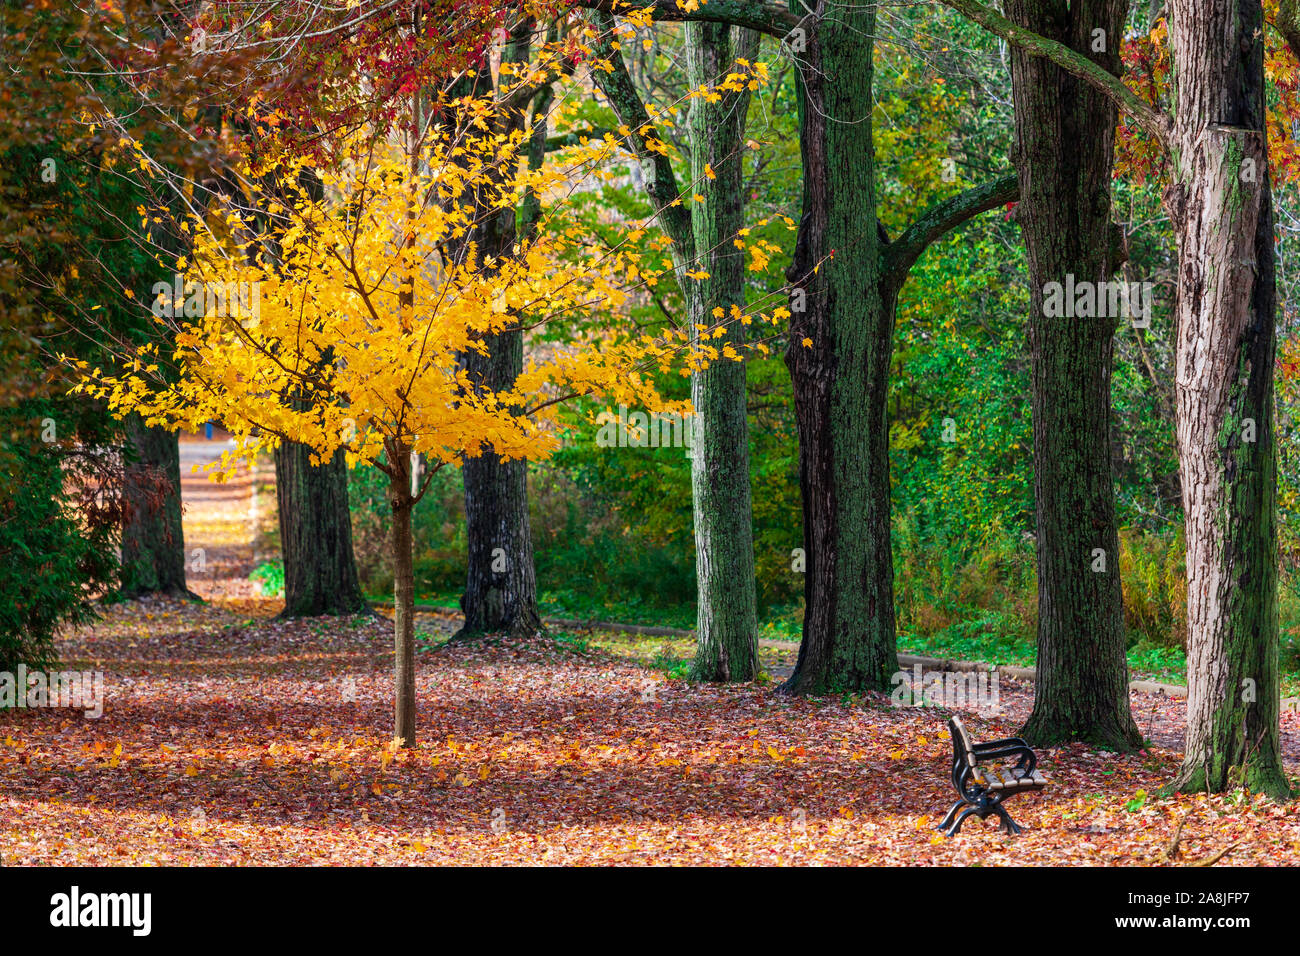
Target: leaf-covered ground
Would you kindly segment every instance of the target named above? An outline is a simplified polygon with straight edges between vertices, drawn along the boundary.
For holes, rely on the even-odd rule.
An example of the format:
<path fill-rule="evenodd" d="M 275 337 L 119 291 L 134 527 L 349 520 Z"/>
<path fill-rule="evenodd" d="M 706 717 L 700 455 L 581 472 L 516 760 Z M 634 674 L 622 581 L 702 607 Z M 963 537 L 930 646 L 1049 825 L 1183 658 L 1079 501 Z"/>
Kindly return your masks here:
<path fill-rule="evenodd" d="M 1040 753 L 1050 789 L 1009 804 L 1026 833 L 1013 840 L 975 819 L 953 840 L 938 838 L 931 829 L 952 802 L 943 711 L 890 707 L 887 698 L 794 700 L 774 695 L 770 682 L 736 687 L 695 686 L 671 677 L 674 652 L 660 641 L 564 636 L 453 647 L 442 642 L 455 623 L 433 615 L 421 619 L 427 641 L 419 656 L 420 747 L 406 752 L 391 748 L 391 637 L 383 620 L 277 622 L 278 602 L 254 597 L 241 581 L 250 563 L 248 502 L 233 491 L 203 503 L 188 497 L 187 544 L 205 547 L 210 573 L 195 584 L 211 603 L 141 602 L 108 608 L 101 623 L 65 636 L 61 649 L 66 665 L 105 671 L 107 707 L 98 721 L 65 711 L 33 710 L 0 714 L 0 856 L 5 864 L 521 864 L 684 863 L 933 865 L 1018 863 L 1143 864 L 1165 862 L 1174 833 L 1184 823 L 1173 864 L 1201 861 L 1234 845 L 1217 865 L 1300 862 L 1300 807 L 1242 796 L 1151 798 L 1174 771 L 1181 703 L 1134 696 L 1135 715 L 1161 748 L 1127 757 L 1095 753 L 1078 746 Z M 1029 703 L 1029 688 L 1002 682 L 1003 712 L 994 720 L 967 715 L 977 738 L 1011 735 Z M 1284 717 L 1288 745 L 1297 737 L 1294 715 Z"/>

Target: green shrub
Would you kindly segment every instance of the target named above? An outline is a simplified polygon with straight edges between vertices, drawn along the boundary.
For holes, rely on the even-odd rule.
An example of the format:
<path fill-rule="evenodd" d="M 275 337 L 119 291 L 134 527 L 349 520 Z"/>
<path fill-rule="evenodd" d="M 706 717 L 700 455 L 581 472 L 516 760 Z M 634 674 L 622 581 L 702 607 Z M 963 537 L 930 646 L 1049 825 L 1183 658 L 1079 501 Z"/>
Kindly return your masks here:
<path fill-rule="evenodd" d="M 1141 646 L 1185 649 L 1187 629 L 1186 616 L 1185 548 L 1180 527 L 1176 532 L 1157 533 L 1128 529 L 1121 530 L 1119 567 L 1122 583 L 1126 626 L 1129 647 Z"/>
<path fill-rule="evenodd" d="M 269 597 L 284 597 L 285 573 L 283 563 L 279 561 L 273 562 L 263 562 L 249 574 L 249 579 L 257 584 L 262 595 Z"/>
<path fill-rule="evenodd" d="M 117 573 L 116 525 L 111 507 L 101 509 L 101 496 L 79 497 L 79 489 L 94 488 L 98 458 L 80 455 L 74 436 L 84 437 L 86 447 L 104 439 L 104 427 L 76 420 L 86 410 L 65 402 L 29 400 L 0 411 L 0 671 L 13 671 L 19 663 L 39 669 L 54 663 L 54 635 L 61 625 L 87 623 L 95 617 L 93 600 L 115 581 Z M 46 434 L 57 435 L 59 440 L 45 441 Z"/>

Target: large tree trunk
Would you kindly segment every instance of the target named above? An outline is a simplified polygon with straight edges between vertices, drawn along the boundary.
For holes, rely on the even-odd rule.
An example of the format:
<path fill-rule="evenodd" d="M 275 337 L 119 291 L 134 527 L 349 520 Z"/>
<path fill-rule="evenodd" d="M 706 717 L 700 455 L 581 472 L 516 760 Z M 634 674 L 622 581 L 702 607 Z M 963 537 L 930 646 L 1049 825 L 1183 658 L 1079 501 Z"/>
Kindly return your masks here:
<path fill-rule="evenodd" d="M 410 487 L 410 447 L 390 440 L 385 443 L 387 464 L 390 471 L 389 503 L 392 514 L 392 533 L 391 542 L 394 571 L 394 629 L 395 675 L 394 736 L 406 747 L 416 747 L 414 594 L 412 512 L 414 503 Z"/>
<path fill-rule="evenodd" d="M 886 395 L 893 326 L 893 300 L 884 290 L 881 262 L 882 238 L 875 227 L 875 191 L 871 117 L 875 6 L 836 4 L 810 25 L 802 66 L 799 102 L 803 168 L 803 214 L 789 278 L 796 286 L 791 302 L 792 319 L 786 359 L 793 381 L 798 430 L 806 560 L 804 628 L 796 669 L 781 689 L 788 693 L 810 694 L 885 689 L 897 667 L 890 531 L 890 497 Z"/>
<path fill-rule="evenodd" d="M 341 448 L 328 463 L 317 467 L 311 463 L 311 449 L 298 443 L 282 442 L 275 451 L 276 488 L 281 545 L 285 574 L 285 617 L 351 614 L 369 610 L 360 587 L 353 550 L 348 501 L 348 475 L 345 455 Z"/>
<path fill-rule="evenodd" d="M 1188 720 L 1184 762 L 1173 788 L 1219 792 L 1238 785 L 1282 797 L 1290 793 L 1279 757 L 1279 699 L 1273 376 L 1275 353 L 1274 227 L 1267 165 L 1261 5 L 1258 0 L 1173 0 L 1171 33 L 1177 81 L 1174 135 L 1175 177 L 1165 199 L 1180 237 L 1176 367 L 1177 431 L 1186 528 L 1188 591 Z"/>
<path fill-rule="evenodd" d="M 193 597 L 186 584 L 185 553 L 183 537 L 178 435 L 175 431 L 146 426 L 140 415 L 132 414 L 126 420 L 127 441 L 135 453 L 135 460 L 125 467 L 124 490 L 129 515 L 122 532 L 121 593 L 129 598 L 156 593 Z"/>
<path fill-rule="evenodd" d="M 543 629 L 538 609 L 527 495 L 527 463 L 521 460 L 504 461 L 491 451 L 465 461 L 463 467 L 468 548 L 467 585 L 460 603 L 466 620 L 457 635 L 458 640 L 489 632 L 501 631 L 530 635 Z M 489 355 L 466 353 L 462 362 L 473 380 L 498 390 L 511 388 L 522 368 L 523 333 L 510 332 L 488 339 Z"/>
<path fill-rule="evenodd" d="M 465 622 L 453 639 L 460 640 L 500 631 L 529 636 L 543 629 L 538 603 L 527 494 L 527 461 L 504 461 L 490 449 L 463 464 L 468 549 L 466 588 L 460 602 Z M 489 184 L 481 187 L 477 205 L 481 212 L 453 252 L 457 261 L 463 261 L 472 247 L 480 262 L 514 255 L 517 239 L 516 212 L 513 208 L 495 211 L 497 196 Z M 497 392 L 512 389 L 523 367 L 523 330 L 511 330 L 486 338 L 487 356 L 472 350 L 463 354 L 460 362 L 475 386 Z M 502 59 L 517 63 L 527 61 L 534 24 L 530 18 L 521 18 L 512 31 Z M 461 80 L 463 90 L 491 96 L 491 71 L 484 67 Z M 523 128 L 528 115 L 518 106 L 499 117 L 497 132 L 504 136 Z M 526 201 L 524 211 L 526 232 L 536 211 Z"/>
<path fill-rule="evenodd" d="M 1016 213 L 1027 244 L 1031 298 L 1030 332 L 1038 568 L 1038 649 L 1034 709 L 1021 734 L 1037 745 L 1082 739 L 1110 749 L 1125 750 L 1141 744 L 1130 709 L 1110 440 L 1110 386 L 1115 315 L 1066 317 L 1046 314 L 1043 299 L 1049 282 L 1068 288 L 1084 282 L 1103 290 L 1122 262 L 1111 244 L 1110 189 L 1116 109 L 1107 96 L 1048 61 L 1013 46 L 1011 53 L 1016 125 L 1016 153 L 1021 201 Z M 1066 11 L 1048 0 L 1008 0 L 1008 18 L 1070 47 L 1117 74 L 1126 0 L 1085 0 Z M 1095 30 L 1105 31 L 1099 45 Z"/>
<path fill-rule="evenodd" d="M 692 469 L 698 595 L 697 652 L 692 668 L 692 679 L 708 681 L 750 681 L 758 674 L 757 621 L 747 420 L 746 363 L 721 358 L 693 376 L 692 399 L 696 417 Z M 691 326 L 712 325 L 715 307 L 729 314 L 733 305 L 745 309 L 744 253 L 732 243 L 743 226 L 743 143 L 749 95 L 724 92 L 714 103 L 703 97 L 693 99 L 689 117 L 693 181 L 706 200 L 691 207 L 698 269 L 710 275 L 691 290 L 692 279 L 681 277 L 688 300 L 694 304 Z M 754 58 L 758 36 L 735 28 L 742 49 L 732 50 L 733 27 L 722 23 L 696 22 L 686 25 L 688 71 L 690 86 L 715 85 L 735 69 L 734 57 Z M 742 324 L 729 320 L 726 336 L 707 343 L 720 350 L 725 343 L 740 347 L 745 338 Z"/>

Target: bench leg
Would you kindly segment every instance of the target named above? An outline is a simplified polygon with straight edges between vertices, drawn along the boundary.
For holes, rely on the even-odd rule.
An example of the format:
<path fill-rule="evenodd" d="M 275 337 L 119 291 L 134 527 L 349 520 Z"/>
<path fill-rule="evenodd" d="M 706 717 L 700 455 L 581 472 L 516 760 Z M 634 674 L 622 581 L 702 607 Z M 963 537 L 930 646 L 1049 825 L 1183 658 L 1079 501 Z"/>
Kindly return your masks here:
<path fill-rule="evenodd" d="M 1012 836 L 1017 835 L 1023 832 L 1021 827 L 1014 822 L 1006 809 L 1002 805 L 1001 800 L 992 804 L 992 811 L 998 815 L 1002 822 L 1003 828 L 1007 834 Z"/>
<path fill-rule="evenodd" d="M 951 824 L 956 815 L 965 803 L 963 800 L 957 800 L 947 814 L 943 819 L 934 829 L 940 832 L 945 831 Z"/>
<path fill-rule="evenodd" d="M 945 834 L 948 838 L 958 834 L 966 819 L 975 814 L 983 814 L 978 806 L 970 806 L 959 815 Z"/>

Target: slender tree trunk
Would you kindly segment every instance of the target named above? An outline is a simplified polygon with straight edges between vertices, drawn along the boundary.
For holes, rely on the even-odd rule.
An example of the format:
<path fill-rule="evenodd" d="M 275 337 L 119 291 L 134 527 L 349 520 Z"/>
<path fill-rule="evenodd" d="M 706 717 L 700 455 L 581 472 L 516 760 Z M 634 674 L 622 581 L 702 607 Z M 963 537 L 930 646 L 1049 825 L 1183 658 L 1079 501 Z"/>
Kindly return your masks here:
<path fill-rule="evenodd" d="M 1273 396 L 1275 321 L 1274 227 L 1267 164 L 1261 3 L 1257 0 L 1171 0 L 1171 33 L 1177 81 L 1174 145 L 1176 177 L 1165 198 L 1180 239 L 1176 370 L 1177 430 L 1187 542 L 1188 608 L 1188 720 L 1184 763 L 1172 787 L 1179 790 L 1219 792 L 1238 785 L 1283 798 L 1291 793 L 1280 762 L 1277 588 L 1276 477 Z"/>
<path fill-rule="evenodd" d="M 711 681 L 750 681 L 758 674 L 757 621 L 746 397 L 746 364 L 722 357 L 692 377 L 692 399 L 696 417 L 692 469 L 698 598 L 697 650 L 692 669 L 693 679 Z M 749 94 L 723 93 L 713 104 L 703 97 L 692 99 L 689 118 L 693 181 L 706 200 L 691 207 L 698 269 L 710 275 L 691 290 L 692 279 L 681 277 L 691 306 L 691 327 L 714 324 L 714 308 L 730 314 L 732 306 L 745 307 L 744 254 L 733 243 L 743 226 L 743 150 Z M 690 86 L 715 85 L 735 68 L 734 57 L 753 58 L 757 35 L 736 36 L 747 49 L 732 51 L 733 28 L 724 23 L 694 22 L 686 25 L 688 70 Z M 725 343 L 737 347 L 744 342 L 744 326 L 732 320 L 725 337 L 708 341 L 720 351 Z"/>
<path fill-rule="evenodd" d="M 1110 191 L 1116 108 L 1107 96 L 1048 61 L 1013 46 L 1011 53 L 1016 122 L 1016 149 L 1021 201 L 1016 213 L 1027 244 L 1031 294 L 1030 330 L 1038 567 L 1038 651 L 1034 709 L 1021 734 L 1035 744 L 1083 740 L 1118 751 L 1140 745 L 1140 735 L 1131 716 L 1111 456 L 1110 424 L 1112 348 L 1117 316 L 1110 313 L 1070 317 L 1045 312 L 1045 288 L 1056 282 L 1062 292 L 1089 283 L 1103 292 L 1122 261 L 1111 240 Z M 1117 74 L 1127 0 L 1084 0 L 1067 10 L 1047 0 L 1007 0 L 1008 19 L 1072 48 Z M 1109 305 L 1109 296 L 1099 294 L 1095 301 Z"/>
<path fill-rule="evenodd" d="M 311 463 L 311 449 L 298 443 L 282 442 L 275 451 L 276 487 L 281 546 L 285 572 L 285 617 L 352 614 L 369 610 L 360 587 L 353 550 L 347 490 L 348 476 L 345 454 L 340 448 L 330 462 L 318 467 Z"/>
<path fill-rule="evenodd" d="M 875 6 L 828 5 L 822 18 L 808 22 L 807 49 L 802 55 L 799 107 L 803 166 L 803 214 L 789 278 L 795 284 L 787 362 L 793 381 L 798 430 L 806 560 L 804 629 L 797 666 L 782 688 L 787 693 L 809 694 L 884 689 L 897 668 L 890 531 L 890 496 L 886 399 L 893 326 L 893 295 L 886 295 L 881 266 L 882 238 L 876 228 L 874 160 L 871 119 Z"/>
<path fill-rule="evenodd" d="M 129 598 L 155 593 L 195 597 L 187 588 L 180 488 L 179 445 L 177 432 L 146 425 L 140 416 L 133 414 L 126 419 L 127 442 L 135 449 L 136 460 L 126 466 L 124 493 L 131 513 L 122 531 L 121 593 Z"/>
<path fill-rule="evenodd" d="M 394 571 L 394 610 L 395 685 L 394 738 L 402 740 L 405 747 L 416 746 L 414 596 L 412 512 L 414 502 L 410 490 L 410 448 L 402 443 L 390 441 L 385 443 L 390 475 L 389 502 L 392 513 L 392 537 L 391 542 Z"/>
<path fill-rule="evenodd" d="M 744 304 L 744 260 L 734 244 L 743 219 L 743 134 L 749 99 L 748 92 L 718 91 L 716 102 L 693 98 L 688 119 L 691 135 L 693 193 L 701 193 L 704 202 L 685 202 L 671 163 L 665 155 L 647 147 L 647 134 L 655 126 L 611 38 L 612 16 L 594 13 L 598 55 L 611 64 L 611 71 L 598 71 L 595 79 L 628 132 L 624 138 L 639 162 L 643 187 L 672 243 L 674 269 L 692 329 L 715 322 L 712 311 Z M 751 680 L 757 670 L 756 587 L 753 568 L 752 509 L 748 470 L 747 415 L 744 366 L 723 357 L 692 379 L 694 407 L 692 473 L 698 592 L 698 646 L 692 674 L 698 680 Z M 731 71 L 735 56 L 756 57 L 757 35 L 738 29 L 733 39 L 729 24 L 687 24 L 688 67 L 691 87 L 714 86 Z M 743 327 L 733 322 L 726 339 L 708 340 L 714 346 L 743 343 Z M 708 273 L 709 279 L 692 278 L 698 272 Z"/>

